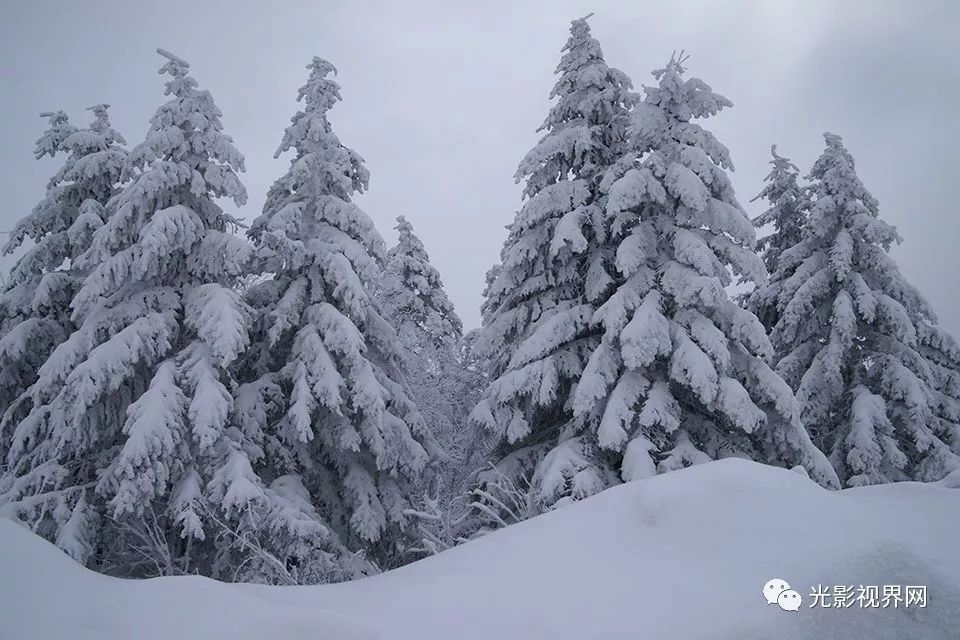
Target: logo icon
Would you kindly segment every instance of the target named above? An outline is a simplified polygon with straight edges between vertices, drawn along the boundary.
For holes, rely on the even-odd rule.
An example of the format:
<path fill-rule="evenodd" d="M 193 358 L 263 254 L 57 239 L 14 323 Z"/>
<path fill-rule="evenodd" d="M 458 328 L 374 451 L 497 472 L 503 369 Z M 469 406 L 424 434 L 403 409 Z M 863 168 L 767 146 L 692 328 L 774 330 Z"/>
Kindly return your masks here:
<path fill-rule="evenodd" d="M 799 611 L 801 604 L 801 596 L 796 590 L 789 589 L 780 593 L 777 599 L 777 603 L 784 611 Z"/>
<path fill-rule="evenodd" d="M 767 605 L 776 604 L 781 593 L 790 589 L 790 585 L 784 580 L 776 578 L 766 582 L 763 588 L 763 594 L 766 601 Z"/>
<path fill-rule="evenodd" d="M 763 595 L 767 605 L 776 604 L 782 609 L 786 611 L 799 611 L 801 605 L 802 599 L 799 593 L 791 588 L 789 584 L 783 579 L 775 578 L 766 582 L 763 587 Z"/>

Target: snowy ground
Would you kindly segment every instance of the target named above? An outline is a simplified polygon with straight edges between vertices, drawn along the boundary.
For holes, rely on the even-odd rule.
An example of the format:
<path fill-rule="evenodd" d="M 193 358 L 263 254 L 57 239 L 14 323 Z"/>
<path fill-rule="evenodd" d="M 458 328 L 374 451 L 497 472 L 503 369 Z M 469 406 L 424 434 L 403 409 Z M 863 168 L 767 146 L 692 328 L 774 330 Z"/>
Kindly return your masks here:
<path fill-rule="evenodd" d="M 0 520 L 0 639 L 255 639 L 534 640 L 589 640 L 602 638 L 713 639 L 793 638 L 960 639 L 960 478 L 933 485 L 899 484 L 829 493 L 797 473 L 737 460 L 725 460 L 614 488 L 594 497 L 388 574 L 348 584 L 322 587 L 282 588 L 222 584 L 200 578 L 175 578 L 133 582 L 103 577 L 82 569 L 51 546 L 9 522 Z M 816 585 L 926 585 L 927 607 L 823 609 L 809 607 L 811 589 Z M 796 613 L 765 605 L 760 589 L 771 578 L 785 578 L 803 596 L 803 607 Z"/>

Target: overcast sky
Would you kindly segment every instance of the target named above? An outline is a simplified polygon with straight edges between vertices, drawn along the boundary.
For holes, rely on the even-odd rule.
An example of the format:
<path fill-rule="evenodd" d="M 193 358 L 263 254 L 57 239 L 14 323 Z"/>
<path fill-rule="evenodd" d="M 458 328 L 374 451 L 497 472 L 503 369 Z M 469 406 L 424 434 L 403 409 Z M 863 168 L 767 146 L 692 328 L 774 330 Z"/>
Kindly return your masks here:
<path fill-rule="evenodd" d="M 91 103 L 110 102 L 114 124 L 132 145 L 141 141 L 153 111 L 164 101 L 158 45 L 188 60 L 201 87 L 209 89 L 223 112 L 225 128 L 247 159 L 248 205 L 238 212 L 249 221 L 258 214 L 268 185 L 287 168 L 289 158 L 273 159 L 312 55 L 324 56 L 338 67 L 343 100 L 330 117 L 341 140 L 364 156 L 371 173 L 371 190 L 359 200 L 390 244 L 395 240 L 394 217 L 405 214 L 423 240 L 466 326 L 478 326 L 484 273 L 496 259 L 508 225 L 521 201 L 512 177 L 520 159 L 536 141 L 570 20 L 594 11 L 590 24 L 610 64 L 630 74 L 636 87 L 653 82 L 649 70 L 663 65 L 675 48 L 691 53 L 687 69 L 733 101 L 735 107 L 704 123 L 730 148 L 737 169 L 733 177 L 740 199 L 752 216 L 760 211 L 760 203 L 748 204 L 766 174 L 771 142 L 805 172 L 821 150 L 823 130 L 842 134 L 864 182 L 881 203 L 881 216 L 898 227 L 905 242 L 893 251 L 905 275 L 931 300 L 944 326 L 960 338 L 957 188 L 960 183 L 960 121 L 955 110 L 960 96 L 960 3 L 950 0 L 838 0 L 675 2 L 577 0 L 453 2 L 275 1 L 3 1 L 0 22 L 0 118 L 4 133 L 0 151 L 0 229 L 9 229 L 42 196 L 45 183 L 60 163 L 32 160 L 32 144 L 45 125 L 38 112 L 64 108 L 78 125 L 87 125 Z"/>

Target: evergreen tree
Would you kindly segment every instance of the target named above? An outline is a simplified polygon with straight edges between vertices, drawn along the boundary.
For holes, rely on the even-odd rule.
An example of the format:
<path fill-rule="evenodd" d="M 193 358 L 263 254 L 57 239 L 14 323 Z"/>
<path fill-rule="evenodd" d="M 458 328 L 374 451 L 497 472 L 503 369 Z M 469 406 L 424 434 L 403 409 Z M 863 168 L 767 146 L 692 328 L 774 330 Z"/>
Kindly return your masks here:
<path fill-rule="evenodd" d="M 500 443 L 493 452 L 501 471 L 511 477 L 527 474 L 561 441 L 580 428 L 572 413 L 571 396 L 591 352 L 599 342 L 599 334 L 590 324 L 597 303 L 611 287 L 612 250 L 608 243 L 604 199 L 599 187 L 604 174 L 624 153 L 629 110 L 638 98 L 631 90 L 630 78 L 606 64 L 598 41 L 592 37 L 586 17 L 573 21 L 556 73 L 559 77 L 549 97 L 556 100 L 539 130 L 546 133 L 521 162 L 516 174 L 517 182 L 526 180 L 523 192 L 526 201 L 516 216 L 501 252 L 501 264 L 490 272 L 483 306 L 484 330 L 476 345 L 482 357 L 490 360 L 492 382 L 470 417 Z M 579 479 L 581 494 L 593 493 L 606 485 L 607 479 L 587 473 Z M 579 456 L 592 456 L 595 452 L 585 442 Z"/>
<path fill-rule="evenodd" d="M 782 284 L 776 299 L 779 318 L 771 337 L 781 355 L 778 370 L 796 388 L 803 419 L 847 486 L 906 480 L 936 481 L 960 466 L 960 352 L 952 339 L 936 326 L 934 313 L 922 296 L 904 279 L 887 250 L 900 240 L 895 228 L 878 218 L 878 203 L 857 177 L 854 160 L 837 135 L 825 133 L 826 147 L 809 174 L 812 205 L 801 241 L 782 252 L 774 279 Z"/>
<path fill-rule="evenodd" d="M 585 370 L 574 399 L 574 412 L 594 428 L 600 448 L 619 455 L 620 477 L 630 480 L 731 455 L 786 466 L 802 465 L 817 482 L 834 487 L 838 481 L 823 454 L 813 446 L 800 421 L 800 410 L 789 386 L 766 365 L 772 349 L 759 319 L 732 302 L 725 291 L 733 274 L 757 283 L 765 277 L 764 267 L 754 251 L 755 232 L 737 199 L 726 171 L 734 169 L 727 150 L 711 133 L 692 120 L 709 117 L 733 104 L 697 78 L 684 79 L 683 57 L 654 72 L 659 86 L 645 88 L 646 99 L 636 108 L 631 133 L 634 152 L 608 174 L 609 199 L 607 209 L 617 241 L 618 288 L 597 311 L 592 321 L 603 328 L 604 336 Z M 569 472 L 559 467 L 554 486 L 561 487 Z"/>
<path fill-rule="evenodd" d="M 250 230 L 262 270 L 275 274 L 272 279 L 251 288 L 247 297 L 261 314 L 247 368 L 251 379 L 237 391 L 242 430 L 261 447 L 256 469 L 263 478 L 292 477 L 313 509 L 309 521 L 330 531 L 333 539 L 386 565 L 396 561 L 403 547 L 410 488 L 438 452 L 423 420 L 409 396 L 398 365 L 403 353 L 396 334 L 371 295 L 384 261 L 384 244 L 369 218 L 351 199 L 367 188 L 369 174 L 358 154 L 340 143 L 327 118 L 328 111 L 341 99 L 338 84 L 327 76 L 336 69 L 328 62 L 316 57 L 309 65 L 310 77 L 297 96 L 305 107 L 294 115 L 277 152 L 295 151 L 290 168 L 272 187 L 263 211 Z M 309 544 L 310 535 L 304 535 L 300 544 Z"/>
<path fill-rule="evenodd" d="M 241 536 L 277 505 L 250 467 L 259 447 L 241 430 L 231 394 L 235 383 L 228 368 L 247 345 L 251 312 L 232 289 L 250 253 L 249 245 L 231 232 L 238 224 L 214 202 L 224 196 L 242 205 L 247 195 L 236 174 L 243 169 L 243 158 L 222 130 L 221 114 L 209 92 L 198 89 L 185 61 L 159 49 L 166 61 L 160 72 L 169 75 L 165 93 L 172 98 L 154 114 L 145 140 L 131 151 L 123 171 L 127 186 L 107 204 L 107 220 L 93 232 L 89 248 L 74 261 L 78 269 L 90 270 L 72 302 L 74 330 L 43 365 L 31 390 L 32 410 L 17 426 L 8 458 L 10 470 L 0 489 L 0 509 L 15 516 L 86 563 L 137 575 L 199 571 L 225 578 L 228 557 L 237 547 L 230 534 Z"/>
<path fill-rule="evenodd" d="M 427 252 L 408 221 L 401 215 L 397 220 L 398 244 L 388 250 L 385 270 L 378 294 L 386 316 L 396 330 L 403 348 L 405 375 L 413 398 L 429 429 L 447 453 L 456 454 L 462 449 L 468 410 L 458 399 L 468 391 L 462 387 L 464 370 L 458 353 L 462 336 L 462 324 L 445 292 L 438 271 L 431 265 Z M 444 474 L 452 477 L 454 469 L 446 468 Z"/>
<path fill-rule="evenodd" d="M 2 253 L 11 255 L 27 241 L 33 244 L 16 263 L 0 297 L 0 417 L 10 408 L 10 414 L 0 421 L 0 457 L 5 458 L 13 425 L 29 411 L 29 396 L 21 395 L 36 380 L 36 373 L 54 347 L 72 331 L 69 304 L 83 278 L 83 272 L 72 263 L 89 245 L 93 232 L 102 225 L 106 216 L 104 206 L 115 192 L 127 153 L 119 146 L 126 142 L 110 125 L 106 104 L 90 107 L 96 118 L 88 129 L 76 130 L 62 111 L 41 114 L 49 119 L 50 127 L 36 143 L 35 158 L 66 154 L 65 162 L 49 182 L 45 196 L 30 213 L 18 222 Z"/>
<path fill-rule="evenodd" d="M 802 228 L 805 221 L 805 212 L 808 202 L 804 191 L 798 184 L 798 169 L 791 161 L 777 154 L 775 144 L 771 148 L 771 170 L 765 179 L 767 183 L 754 200 L 763 198 L 769 202 L 769 208 L 752 222 L 757 229 L 773 224 L 773 232 L 759 239 L 756 245 L 768 273 L 776 277 L 780 256 L 784 250 L 794 246 L 800 241 Z M 757 287 L 746 299 L 746 305 L 763 323 L 769 333 L 778 320 L 776 313 L 776 301 L 783 284 L 774 277 L 764 284 Z"/>
<path fill-rule="evenodd" d="M 428 347 L 451 349 L 462 336 L 462 324 L 444 290 L 439 273 L 430 262 L 429 257 L 420 239 L 415 235 L 412 225 L 402 215 L 397 218 L 398 244 L 388 250 L 382 297 L 385 309 L 393 323 L 402 341 L 416 351 Z"/>

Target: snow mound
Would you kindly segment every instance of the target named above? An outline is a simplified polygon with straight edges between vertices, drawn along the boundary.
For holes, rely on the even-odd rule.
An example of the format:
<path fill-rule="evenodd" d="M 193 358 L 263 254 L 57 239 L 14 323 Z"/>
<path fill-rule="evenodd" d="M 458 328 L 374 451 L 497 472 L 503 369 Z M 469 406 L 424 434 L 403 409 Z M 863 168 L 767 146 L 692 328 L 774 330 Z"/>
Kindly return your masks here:
<path fill-rule="evenodd" d="M 309 608 L 275 601 L 270 603 L 241 585 L 226 584 L 200 577 L 161 578 L 141 581 L 115 579 L 86 570 L 53 546 L 11 521 L 0 518 L 0 638 L 14 640 L 220 640 L 372 640 L 382 637 L 366 625 L 326 610 L 314 602 Z"/>
<path fill-rule="evenodd" d="M 382 638 L 386 640 L 550 640 L 642 637 L 679 639 L 868 637 L 874 639 L 955 640 L 960 623 L 960 492 L 950 483 L 929 484 L 905 483 L 828 492 L 798 473 L 731 458 L 612 488 L 603 493 L 387 574 L 346 584 L 297 588 L 222 584 L 199 578 L 174 578 L 135 582 L 115 580 L 85 571 L 55 549 L 13 524 L 0 522 L 0 638 L 168 638 L 193 639 Z M 810 608 L 814 585 L 926 585 L 928 600 L 926 608 Z M 804 597 L 801 611 L 791 613 L 766 605 L 760 590 L 771 577 L 784 579 Z"/>

